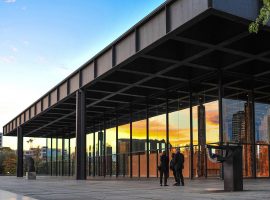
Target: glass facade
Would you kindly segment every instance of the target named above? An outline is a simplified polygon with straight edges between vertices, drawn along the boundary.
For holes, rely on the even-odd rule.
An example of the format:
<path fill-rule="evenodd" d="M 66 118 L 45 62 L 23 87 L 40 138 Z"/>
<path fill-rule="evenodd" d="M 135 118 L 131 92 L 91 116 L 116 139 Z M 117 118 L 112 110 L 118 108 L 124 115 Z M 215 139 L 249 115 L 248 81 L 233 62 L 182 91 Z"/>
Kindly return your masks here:
<path fill-rule="evenodd" d="M 166 115 L 166 108 L 163 106 L 155 106 L 149 109 L 148 130 L 147 136 L 147 120 L 145 114 L 137 113 L 133 115 L 134 119 L 141 119 L 136 121 L 115 127 L 115 122 L 107 122 L 106 126 L 111 128 L 104 129 L 101 125 L 95 133 L 91 132 L 87 134 L 86 150 L 87 156 L 87 176 L 131 176 L 135 178 L 144 177 L 159 177 L 158 168 L 161 153 L 166 150 L 167 140 L 167 132 L 168 130 L 169 141 L 168 145 L 170 157 L 177 147 L 180 147 L 180 151 L 184 154 L 185 160 L 183 173 L 186 178 L 191 176 L 190 170 L 193 170 L 194 177 L 207 176 L 220 176 L 220 164 L 210 162 L 207 158 L 203 144 L 212 144 L 214 145 L 219 143 L 219 124 L 218 101 L 214 101 L 192 107 L 193 139 L 193 161 L 191 156 L 190 125 L 190 110 L 185 106 L 182 110 L 180 106 Z M 244 177 L 252 177 L 254 168 L 257 177 L 269 177 L 269 171 L 270 109 L 270 104 L 255 103 L 254 107 L 255 111 L 254 116 L 254 137 L 252 137 L 252 106 L 250 102 L 241 100 L 223 99 L 223 142 L 233 144 L 241 144 L 243 147 L 243 173 Z M 42 164 L 39 163 L 39 173 L 56 176 L 61 175 L 75 175 L 76 145 L 76 139 L 48 138 L 45 146 L 40 150 L 43 157 Z M 202 125 L 202 120 L 204 120 L 205 127 Z M 192 169 L 190 163 L 194 163 Z M 169 121 L 168 129 L 166 122 Z M 172 171 L 169 176 L 173 176 Z M 147 164 L 149 161 L 149 169 Z"/>

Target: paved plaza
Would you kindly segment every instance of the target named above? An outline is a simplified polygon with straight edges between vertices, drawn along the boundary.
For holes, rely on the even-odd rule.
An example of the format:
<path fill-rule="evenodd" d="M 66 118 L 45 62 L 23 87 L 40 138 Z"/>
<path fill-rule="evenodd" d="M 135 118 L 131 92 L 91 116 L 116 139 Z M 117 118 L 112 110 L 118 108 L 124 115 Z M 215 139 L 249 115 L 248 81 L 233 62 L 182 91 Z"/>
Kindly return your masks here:
<path fill-rule="evenodd" d="M 170 187 L 160 187 L 157 179 L 144 180 L 136 180 L 127 178 L 118 180 L 112 179 L 103 179 L 80 181 L 65 177 L 38 177 L 37 180 L 26 180 L 25 178 L 7 177 L 0 177 L 0 196 L 1 200 L 31 200 L 36 199 L 69 200 L 94 199 L 92 200 L 103 199 L 117 200 L 128 199 L 163 199 L 170 200 L 181 199 L 185 200 L 194 199 L 257 199 L 270 199 L 270 179 L 248 179 L 244 180 L 244 192 L 226 192 L 222 191 L 223 187 L 223 183 L 221 180 L 217 179 L 186 180 L 186 186 L 172 186 L 172 179 L 169 180 Z"/>

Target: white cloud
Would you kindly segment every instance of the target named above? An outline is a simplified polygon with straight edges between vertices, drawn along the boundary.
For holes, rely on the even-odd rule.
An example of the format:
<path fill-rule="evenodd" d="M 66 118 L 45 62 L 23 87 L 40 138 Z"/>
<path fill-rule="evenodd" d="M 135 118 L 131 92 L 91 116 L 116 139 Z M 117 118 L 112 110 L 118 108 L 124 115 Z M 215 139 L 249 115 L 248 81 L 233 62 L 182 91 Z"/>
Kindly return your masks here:
<path fill-rule="evenodd" d="M 25 46 L 28 46 L 30 44 L 29 41 L 25 40 L 22 42 Z"/>
<path fill-rule="evenodd" d="M 17 1 L 15 0 L 4 0 L 5 3 L 15 3 Z"/>
<path fill-rule="evenodd" d="M 0 56 L 0 63 L 5 63 L 6 64 L 13 63 L 15 61 L 15 57 L 13 56 Z"/>
<path fill-rule="evenodd" d="M 18 52 L 18 49 L 17 48 L 12 46 L 11 48 L 10 46 L 11 51 L 16 52 Z"/>
<path fill-rule="evenodd" d="M 28 8 L 26 6 L 22 6 L 21 9 L 22 10 L 24 11 Z"/>
<path fill-rule="evenodd" d="M 42 56 L 38 56 L 37 59 L 37 63 L 42 64 L 48 63 L 47 62 L 46 58 Z"/>

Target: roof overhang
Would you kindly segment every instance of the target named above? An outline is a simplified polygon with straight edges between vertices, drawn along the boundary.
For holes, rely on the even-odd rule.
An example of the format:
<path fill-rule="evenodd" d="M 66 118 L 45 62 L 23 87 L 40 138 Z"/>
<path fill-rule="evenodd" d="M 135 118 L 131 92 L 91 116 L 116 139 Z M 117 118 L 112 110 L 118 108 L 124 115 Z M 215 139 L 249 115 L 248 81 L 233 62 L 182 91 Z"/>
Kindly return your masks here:
<path fill-rule="evenodd" d="M 170 111 L 187 108 L 189 104 L 189 94 L 191 90 L 194 96 L 203 97 L 204 102 L 214 101 L 218 99 L 218 73 L 222 72 L 222 80 L 224 87 L 224 98 L 239 99 L 245 100 L 248 92 L 254 87 L 255 101 L 269 103 L 270 97 L 270 45 L 270 32 L 267 26 L 256 35 L 248 33 L 248 25 L 258 12 L 258 1 L 250 0 L 229 0 L 225 6 L 222 1 L 194 0 L 180 0 L 176 1 L 168 1 L 147 17 L 90 61 L 72 74 L 4 127 L 4 135 L 16 135 L 16 127 L 22 125 L 24 136 L 39 137 L 74 137 L 75 131 L 75 111 L 76 103 L 75 92 L 79 89 L 86 90 L 87 119 L 86 124 L 88 131 L 96 130 L 103 126 L 105 121 L 107 128 L 115 126 L 117 116 L 119 125 L 129 122 L 131 112 L 133 121 L 144 119 L 146 115 L 146 103 L 149 110 L 149 117 L 164 113 L 167 99 Z M 194 101 L 194 106 L 199 102 Z"/>

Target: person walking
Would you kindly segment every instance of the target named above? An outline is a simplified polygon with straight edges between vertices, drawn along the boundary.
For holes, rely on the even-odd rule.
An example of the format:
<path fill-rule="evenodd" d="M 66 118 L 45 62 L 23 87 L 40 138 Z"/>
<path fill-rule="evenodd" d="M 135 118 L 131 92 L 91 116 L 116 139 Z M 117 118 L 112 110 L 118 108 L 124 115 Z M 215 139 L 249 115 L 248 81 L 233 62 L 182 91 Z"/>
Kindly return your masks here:
<path fill-rule="evenodd" d="M 183 173 L 182 171 L 184 167 L 184 155 L 181 153 L 179 148 L 176 149 L 175 160 L 175 171 L 177 183 L 173 185 L 178 186 L 180 186 L 180 180 L 183 187 L 184 186 L 184 182 Z"/>
<path fill-rule="evenodd" d="M 168 176 L 169 172 L 169 158 L 166 154 L 166 151 L 163 151 L 162 155 L 160 157 L 160 167 L 159 165 L 160 171 L 160 186 L 162 186 L 163 178 L 164 175 L 164 186 L 168 186 L 167 183 Z"/>

